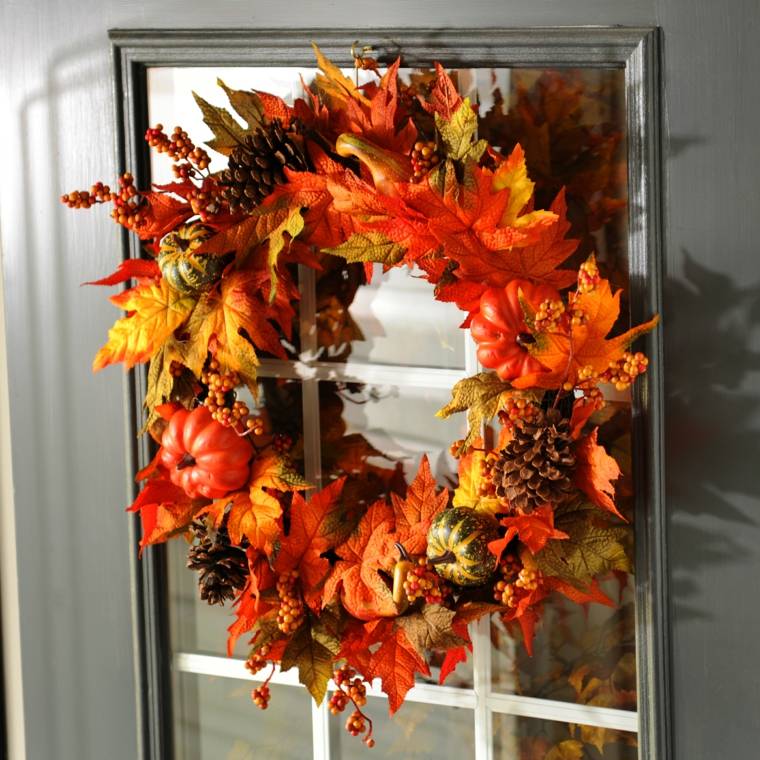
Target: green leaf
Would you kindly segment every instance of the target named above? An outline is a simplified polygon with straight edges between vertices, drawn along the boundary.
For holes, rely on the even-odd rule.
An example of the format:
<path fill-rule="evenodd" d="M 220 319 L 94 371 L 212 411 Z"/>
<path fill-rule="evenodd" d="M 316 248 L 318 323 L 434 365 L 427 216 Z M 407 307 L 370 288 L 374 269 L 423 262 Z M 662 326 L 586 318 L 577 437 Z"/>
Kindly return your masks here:
<path fill-rule="evenodd" d="M 248 127 L 248 132 L 254 132 L 258 127 L 262 127 L 265 123 L 265 118 L 264 109 L 260 99 L 256 93 L 251 90 L 243 91 L 230 88 L 219 78 L 217 78 L 217 85 L 224 89 L 230 102 L 234 109 L 245 121 Z"/>
<path fill-rule="evenodd" d="M 371 231 L 364 233 L 355 233 L 347 240 L 334 248 L 325 249 L 324 252 L 344 258 L 347 262 L 375 262 L 382 263 L 388 266 L 393 266 L 402 260 L 406 252 L 404 247 L 388 238 L 380 232 Z"/>
<path fill-rule="evenodd" d="M 245 139 L 246 132 L 230 114 L 226 109 L 212 105 L 200 97 L 197 93 L 192 93 L 202 113 L 204 121 L 214 135 L 214 139 L 206 143 L 208 147 L 227 156 Z"/>
<path fill-rule="evenodd" d="M 606 574 L 613 570 L 632 572 L 632 565 L 625 547 L 630 537 L 630 526 L 615 525 L 601 517 L 599 509 L 581 499 L 555 509 L 555 528 L 566 533 L 568 538 L 561 541 L 550 541 L 535 557 L 538 567 L 545 575 L 557 577 L 580 589 L 586 589 L 595 577 Z"/>
<path fill-rule="evenodd" d="M 436 417 L 447 418 L 456 412 L 468 411 L 468 433 L 457 453 L 461 454 L 467 450 L 474 439 L 482 434 L 482 425 L 495 416 L 499 409 L 502 394 L 511 389 L 510 384 L 500 380 L 495 372 L 482 372 L 476 375 L 457 382 L 452 391 L 452 401 L 437 412 Z"/>
<path fill-rule="evenodd" d="M 447 157 L 454 160 L 462 160 L 466 159 L 477 160 L 481 157 L 487 145 L 485 139 L 473 143 L 478 125 L 477 116 L 471 107 L 470 100 L 466 97 L 449 121 L 436 112 L 435 117 L 436 127 L 441 137 Z"/>
<path fill-rule="evenodd" d="M 468 643 L 452 630 L 452 626 L 456 613 L 442 606 L 433 604 L 426 604 L 421 611 L 397 618 L 397 625 L 401 626 L 409 641 L 423 657 L 426 650 L 445 650 Z"/>
<path fill-rule="evenodd" d="M 282 656 L 281 669 L 285 671 L 295 666 L 299 673 L 299 680 L 308 690 L 317 704 L 321 704 L 326 692 L 328 683 L 333 673 L 334 652 L 340 649 L 340 641 L 330 635 L 324 627 L 315 629 L 310 614 L 302 626 L 298 629 L 289 642 Z"/>

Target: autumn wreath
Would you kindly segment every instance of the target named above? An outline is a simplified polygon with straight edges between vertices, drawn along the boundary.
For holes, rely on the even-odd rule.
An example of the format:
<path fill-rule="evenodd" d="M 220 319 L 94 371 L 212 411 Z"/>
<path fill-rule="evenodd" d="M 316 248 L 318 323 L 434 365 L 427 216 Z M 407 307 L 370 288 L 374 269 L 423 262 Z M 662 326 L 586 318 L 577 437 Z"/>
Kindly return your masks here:
<path fill-rule="evenodd" d="M 200 573 L 200 595 L 211 604 L 234 600 L 235 619 L 229 629 L 229 652 L 241 636 L 250 636 L 249 671 L 295 668 L 317 703 L 324 698 L 332 677 L 331 711 L 354 707 L 346 728 L 372 746 L 371 724 L 363 712 L 367 682 L 379 678 L 393 713 L 435 657 L 442 681 L 468 655 L 468 623 L 493 613 L 517 628 L 529 653 L 545 599 L 556 592 L 577 603 L 614 604 L 600 589 L 599 578 L 613 571 L 629 572 L 628 526 L 613 498 L 621 467 L 596 437 L 606 403 L 599 384 L 626 389 L 648 364 L 644 355 L 628 351 L 633 340 L 654 327 L 657 318 L 626 331 L 619 328 L 620 294 L 601 276 L 592 252 L 576 270 L 559 268 L 575 253 L 562 190 L 547 209 L 538 208 L 521 146 L 505 151 L 478 136 L 478 114 L 439 64 L 426 81 L 402 82 L 397 61 L 380 75 L 371 59 L 359 62 L 378 76 L 361 88 L 316 50 L 320 74 L 293 107 L 269 93 L 223 89 L 244 125 L 226 111 L 195 96 L 214 138 L 207 146 L 227 157 L 227 169 L 211 174 L 209 154 L 178 127 L 169 136 L 160 125 L 147 131 L 148 145 L 172 159 L 175 182 L 139 191 L 126 173 L 115 193 L 102 183 L 62 197 L 71 208 L 112 202 L 114 219 L 142 239 L 146 257 L 124 261 L 115 273 L 95 284 L 136 283 L 110 299 L 124 312 L 93 362 L 96 370 L 120 361 L 127 368 L 148 361 L 145 428 L 158 446 L 154 460 L 136 476 L 144 486 L 129 510 L 141 515 L 143 547 L 183 536 L 191 541 L 188 565 Z M 297 436 L 263 404 L 252 412 L 239 393 L 246 386 L 257 399 L 259 355 L 287 358 L 298 294 L 294 273 L 298 265 L 329 273 L 335 261 L 351 267 L 356 287 L 372 278 L 373 265 L 413 268 L 435 286 L 435 298 L 461 308 L 484 371 L 457 383 L 441 417 L 467 411 L 469 433 L 451 447 L 459 462 L 459 485 L 453 493 L 437 488 L 426 458 L 408 487 L 393 470 L 355 468 L 316 491 L 300 474 Z M 322 317 L 351 332 L 351 316 L 327 303 Z M 270 697 L 267 679 L 251 696 L 264 709 Z"/>

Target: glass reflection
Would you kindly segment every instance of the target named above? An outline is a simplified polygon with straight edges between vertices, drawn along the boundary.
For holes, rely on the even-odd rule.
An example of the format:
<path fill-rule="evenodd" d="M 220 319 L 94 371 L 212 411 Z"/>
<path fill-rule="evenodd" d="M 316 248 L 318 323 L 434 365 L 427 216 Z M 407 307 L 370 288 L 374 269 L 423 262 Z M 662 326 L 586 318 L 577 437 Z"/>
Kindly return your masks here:
<path fill-rule="evenodd" d="M 493 715 L 494 751 L 494 760 L 582 760 L 637 760 L 637 734 L 617 730 L 577 725 L 498 714 Z"/>

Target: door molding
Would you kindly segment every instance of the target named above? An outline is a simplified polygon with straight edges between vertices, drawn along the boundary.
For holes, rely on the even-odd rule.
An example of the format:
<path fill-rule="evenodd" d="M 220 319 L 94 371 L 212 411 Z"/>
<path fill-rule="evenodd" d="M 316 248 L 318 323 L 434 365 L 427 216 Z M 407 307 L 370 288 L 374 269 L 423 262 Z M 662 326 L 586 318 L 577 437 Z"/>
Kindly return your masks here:
<path fill-rule="evenodd" d="M 627 119 L 630 299 L 633 324 L 662 312 L 663 211 L 662 207 L 661 34 L 657 28 L 543 27 L 514 29 L 399 29 L 113 30 L 108 33 L 112 42 L 119 172 L 129 166 L 140 186 L 151 182 L 148 156 L 142 137 L 147 127 L 147 69 L 156 66 L 314 66 L 309 40 L 317 40 L 325 54 L 340 65 L 353 65 L 348 52 L 356 37 L 372 43 L 382 62 L 403 53 L 405 63 L 413 66 L 441 58 L 447 66 L 614 67 L 625 69 Z M 651 362 L 647 374 L 634 385 L 632 447 L 635 478 L 636 605 L 639 748 L 641 760 L 668 760 L 671 756 L 670 656 L 671 648 L 668 584 L 667 526 L 664 499 L 663 341 L 661 329 L 643 339 Z M 139 523 L 134 517 L 130 529 L 132 552 L 132 594 L 138 692 L 138 724 L 142 757 L 147 760 L 172 757 L 170 653 L 166 593 L 165 547 L 149 547 L 138 561 Z M 147 464 L 152 453 L 146 437 L 136 438 L 142 426 L 145 369 L 130 373 L 126 385 L 128 467 L 133 473 Z M 140 257 L 139 241 L 122 232 L 123 258 Z M 138 489 L 133 484 L 128 495 L 132 501 Z"/>

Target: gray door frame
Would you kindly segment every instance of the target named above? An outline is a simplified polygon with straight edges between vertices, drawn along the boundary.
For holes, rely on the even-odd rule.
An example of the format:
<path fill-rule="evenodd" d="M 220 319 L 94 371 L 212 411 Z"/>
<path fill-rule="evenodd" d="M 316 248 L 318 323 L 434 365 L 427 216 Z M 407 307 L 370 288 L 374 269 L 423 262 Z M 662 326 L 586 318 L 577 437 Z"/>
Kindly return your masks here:
<path fill-rule="evenodd" d="M 662 213 L 661 207 L 660 34 L 655 28 L 541 28 L 442 31 L 421 29 L 307 30 L 111 30 L 117 110 L 119 171 L 132 170 L 139 186 L 148 186 L 151 173 L 143 136 L 147 127 L 147 71 L 148 67 L 312 65 L 313 55 L 305 40 L 315 39 L 326 54 L 339 65 L 352 65 L 347 53 L 356 37 L 372 44 L 382 60 L 391 60 L 402 53 L 405 65 L 426 65 L 438 59 L 448 66 L 613 67 L 625 69 L 627 116 L 630 297 L 632 321 L 639 322 L 662 310 L 661 269 Z M 662 338 L 659 329 L 645 339 L 645 349 L 652 360 L 648 374 L 637 384 L 634 397 L 633 450 L 636 493 L 636 595 L 640 757 L 644 760 L 666 760 L 670 755 L 669 649 L 666 526 L 663 498 Z M 133 607 L 137 622 L 135 648 L 137 662 L 139 706 L 143 757 L 155 760 L 172 756 L 170 655 L 166 606 L 166 572 L 164 547 L 151 547 L 144 553 L 142 562 L 132 566 Z M 148 464 L 151 454 L 146 437 L 136 437 L 143 424 L 144 372 L 132 372 L 127 381 L 127 451 L 134 472 Z M 123 235 L 123 257 L 140 257 L 139 240 Z M 132 520 L 131 539 L 135 552 L 139 539 L 137 522 Z M 126 498 L 133 499 L 137 492 L 132 482 Z"/>

